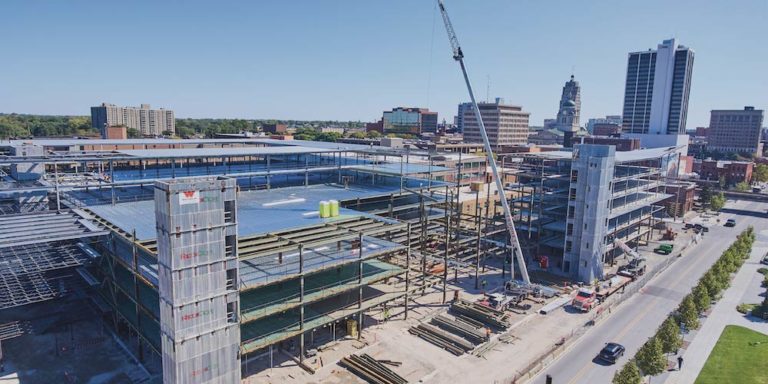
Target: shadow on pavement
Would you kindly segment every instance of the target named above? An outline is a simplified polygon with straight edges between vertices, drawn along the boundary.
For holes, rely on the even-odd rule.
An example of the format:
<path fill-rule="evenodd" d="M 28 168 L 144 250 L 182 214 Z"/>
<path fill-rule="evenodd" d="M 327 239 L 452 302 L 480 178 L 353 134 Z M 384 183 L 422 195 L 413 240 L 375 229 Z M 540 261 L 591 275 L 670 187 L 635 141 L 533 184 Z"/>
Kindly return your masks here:
<path fill-rule="evenodd" d="M 763 211 L 753 211 L 740 209 L 728 208 L 724 208 L 719 212 L 723 213 L 727 213 L 737 215 L 764 218 L 768 217 L 767 213 Z"/>

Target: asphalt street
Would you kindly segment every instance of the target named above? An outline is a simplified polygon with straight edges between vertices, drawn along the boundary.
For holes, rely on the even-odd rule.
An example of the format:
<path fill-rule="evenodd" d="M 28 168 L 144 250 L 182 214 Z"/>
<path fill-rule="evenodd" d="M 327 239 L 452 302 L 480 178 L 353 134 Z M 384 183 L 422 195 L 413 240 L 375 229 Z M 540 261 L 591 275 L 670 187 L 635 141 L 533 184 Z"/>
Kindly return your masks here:
<path fill-rule="evenodd" d="M 710 223 L 710 231 L 706 233 L 701 242 L 652 280 L 639 292 L 616 308 L 609 317 L 603 320 L 590 330 L 565 353 L 530 382 L 538 384 L 545 383 L 546 374 L 552 376 L 552 384 L 603 383 L 610 383 L 616 370 L 621 368 L 624 364 L 656 330 L 663 321 L 679 304 L 706 271 L 735 239 L 736 235 L 751 225 L 758 229 L 768 225 L 768 220 L 765 216 L 768 203 L 745 201 L 730 201 L 720 216 L 720 224 Z M 620 343 L 626 347 L 626 354 L 614 365 L 608 365 L 595 359 L 598 352 L 608 342 Z M 738 225 L 734 228 L 727 228 L 722 225 L 728 218 L 734 218 Z"/>

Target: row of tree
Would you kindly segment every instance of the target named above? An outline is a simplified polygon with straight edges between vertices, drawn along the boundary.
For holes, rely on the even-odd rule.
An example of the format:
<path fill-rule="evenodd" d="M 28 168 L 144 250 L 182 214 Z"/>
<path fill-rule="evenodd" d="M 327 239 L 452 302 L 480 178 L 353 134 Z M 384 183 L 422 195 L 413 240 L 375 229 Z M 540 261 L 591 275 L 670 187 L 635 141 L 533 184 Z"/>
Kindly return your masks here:
<path fill-rule="evenodd" d="M 91 127 L 91 121 L 89 116 L 59 116 L 16 114 L 0 114 L 0 139 L 31 137 L 48 137 L 97 136 L 99 133 L 97 129 Z M 218 133 L 256 132 L 263 124 L 284 124 L 297 127 L 312 128 L 327 126 L 346 128 L 362 128 L 365 124 L 359 121 L 307 121 L 263 119 L 248 120 L 244 119 L 200 119 L 176 118 L 176 134 L 181 137 L 190 137 L 198 134 L 212 137 Z"/>
<path fill-rule="evenodd" d="M 0 139 L 19 138 L 35 136 L 38 137 L 42 136 L 47 137 L 65 136 L 69 137 L 76 136 L 93 136 L 98 135 L 98 131 L 92 128 L 90 117 L 84 116 L 51 116 L 16 114 L 0 114 Z"/>
<path fill-rule="evenodd" d="M 667 370 L 668 364 L 667 354 L 676 353 L 682 344 L 680 328 L 691 329 L 696 329 L 700 327 L 699 317 L 710 308 L 713 299 L 718 298 L 721 292 L 729 287 L 731 274 L 736 272 L 750 255 L 755 238 L 754 227 L 749 227 L 738 236 L 736 241 L 724 252 L 711 268 L 707 271 L 688 295 L 683 300 L 676 311 L 665 320 L 654 335 L 639 349 L 634 358 L 625 364 L 621 370 L 617 371 L 613 379 L 613 384 L 640 384 L 644 376 L 654 376 L 662 373 Z"/>

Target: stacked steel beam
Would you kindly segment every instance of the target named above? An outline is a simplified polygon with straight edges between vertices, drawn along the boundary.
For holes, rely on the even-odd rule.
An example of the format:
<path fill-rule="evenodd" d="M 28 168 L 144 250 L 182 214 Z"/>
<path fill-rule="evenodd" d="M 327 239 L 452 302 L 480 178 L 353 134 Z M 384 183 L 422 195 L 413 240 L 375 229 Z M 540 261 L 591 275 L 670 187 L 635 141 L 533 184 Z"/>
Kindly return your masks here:
<path fill-rule="evenodd" d="M 435 325 L 445 330 L 461 336 L 476 345 L 487 341 L 488 337 L 487 329 L 482 325 L 472 324 L 457 318 L 452 318 L 446 315 L 441 314 L 433 318 L 431 322 Z"/>
<path fill-rule="evenodd" d="M 420 337 L 425 340 L 437 346 L 442 348 L 455 355 L 460 355 L 474 348 L 474 344 L 460 337 L 429 324 L 423 323 L 415 327 L 410 328 L 409 332 Z"/>
<path fill-rule="evenodd" d="M 505 329 L 509 327 L 507 313 L 483 305 L 462 300 L 457 300 L 452 304 L 451 309 L 453 312 L 473 319 L 481 322 L 496 329 Z"/>
<path fill-rule="evenodd" d="M 351 355 L 342 359 L 339 363 L 369 383 L 374 384 L 408 384 L 406 380 L 380 362 L 366 354 L 360 355 Z"/>

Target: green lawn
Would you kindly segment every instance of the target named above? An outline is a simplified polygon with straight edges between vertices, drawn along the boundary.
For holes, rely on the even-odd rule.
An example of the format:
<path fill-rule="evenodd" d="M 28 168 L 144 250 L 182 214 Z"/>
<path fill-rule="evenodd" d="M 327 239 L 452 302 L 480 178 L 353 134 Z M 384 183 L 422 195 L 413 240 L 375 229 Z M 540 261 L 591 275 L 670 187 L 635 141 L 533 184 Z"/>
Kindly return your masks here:
<path fill-rule="evenodd" d="M 768 370 L 766 366 L 768 359 L 768 335 L 753 331 L 739 326 L 730 325 L 725 328 L 713 350 L 707 360 L 695 383 L 700 384 L 714 384 L 733 383 L 746 384 L 753 383 L 757 384 L 768 383 Z"/>

